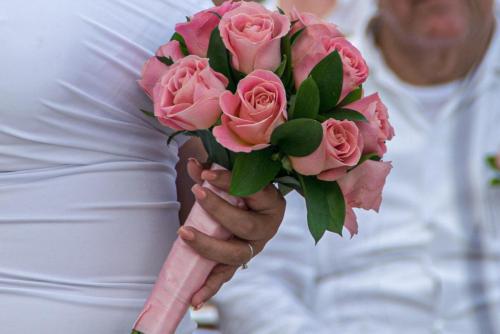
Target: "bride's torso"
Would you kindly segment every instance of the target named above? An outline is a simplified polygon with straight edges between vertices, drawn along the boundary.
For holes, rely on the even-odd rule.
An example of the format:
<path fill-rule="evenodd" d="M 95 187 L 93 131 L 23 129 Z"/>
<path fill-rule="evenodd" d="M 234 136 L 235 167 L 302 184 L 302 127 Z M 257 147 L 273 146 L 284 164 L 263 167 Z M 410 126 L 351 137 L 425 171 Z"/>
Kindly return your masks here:
<path fill-rule="evenodd" d="M 95 1 L 34 0 L 27 7 L 7 0 L 0 4 L 0 74 L 0 197 L 0 309 L 3 328 L 11 333 L 122 333 L 129 330 L 146 297 L 175 236 L 178 225 L 175 184 L 178 143 L 166 145 L 165 134 L 138 109 L 152 107 L 136 83 L 143 63 L 160 44 L 168 40 L 175 23 L 185 21 L 185 16 L 209 5 L 208 1 L 117 0 Z"/>

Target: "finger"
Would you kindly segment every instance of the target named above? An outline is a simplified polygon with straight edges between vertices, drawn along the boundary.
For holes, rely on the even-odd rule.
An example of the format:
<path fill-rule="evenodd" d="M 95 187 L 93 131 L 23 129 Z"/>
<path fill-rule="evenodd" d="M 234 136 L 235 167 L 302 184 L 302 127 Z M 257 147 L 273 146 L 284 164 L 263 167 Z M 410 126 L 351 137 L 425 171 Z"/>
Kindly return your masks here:
<path fill-rule="evenodd" d="M 247 240 L 251 240 L 270 239 L 270 234 L 274 235 L 277 231 L 278 225 L 270 222 L 276 220 L 251 211 L 240 209 L 230 204 L 209 189 L 196 185 L 193 188 L 193 193 L 201 207 L 214 219 L 239 238 Z"/>
<path fill-rule="evenodd" d="M 231 181 L 232 173 L 226 170 L 206 170 L 202 172 L 201 177 L 204 181 L 207 181 L 212 185 L 224 191 L 229 192 Z"/>
<path fill-rule="evenodd" d="M 253 210 L 262 212 L 263 211 L 275 211 L 285 202 L 283 196 L 279 192 L 274 185 L 271 184 L 255 194 L 249 196 L 245 198 L 245 202 L 248 202 L 248 206 Z M 231 172 L 224 170 L 206 170 L 202 172 L 201 177 L 204 181 L 208 181 L 212 185 L 222 190 L 229 192 L 232 176 Z"/>
<path fill-rule="evenodd" d="M 188 173 L 192 180 L 199 184 L 203 183 L 203 178 L 202 180 L 201 175 L 203 171 L 203 167 L 199 161 L 193 158 L 189 158 L 188 161 L 187 165 L 187 169 Z"/>
<path fill-rule="evenodd" d="M 270 184 L 260 191 L 256 193 L 245 198 L 245 202 L 249 208 L 255 211 L 265 214 L 270 214 L 281 213 L 284 209 L 286 203 L 284 198 L 274 185 Z"/>
<path fill-rule="evenodd" d="M 227 241 L 215 239 L 191 227 L 181 227 L 178 233 L 181 238 L 200 255 L 210 260 L 220 263 L 229 265 L 238 266 L 248 262 L 251 258 L 252 254 L 247 242 L 235 239 L 232 239 Z M 256 254 L 262 250 L 262 246 L 257 243 L 253 246 Z"/>
<path fill-rule="evenodd" d="M 213 270 L 200 290 L 196 292 L 191 301 L 191 304 L 197 309 L 201 308 L 204 303 L 210 299 L 219 291 L 223 284 L 231 280 L 238 268 L 238 266 L 231 266 L 219 264 Z"/>

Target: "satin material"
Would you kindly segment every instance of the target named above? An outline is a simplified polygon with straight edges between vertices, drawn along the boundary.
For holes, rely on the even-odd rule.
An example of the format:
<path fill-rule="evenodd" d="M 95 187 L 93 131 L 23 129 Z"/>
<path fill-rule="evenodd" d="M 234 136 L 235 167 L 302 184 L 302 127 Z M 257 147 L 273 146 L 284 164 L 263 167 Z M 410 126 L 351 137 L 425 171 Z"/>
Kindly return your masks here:
<path fill-rule="evenodd" d="M 11 1 L 0 2 L 0 131 L 0 331 L 13 334 L 86 333 L 120 334 L 129 332 L 145 301 L 175 237 L 179 224 L 175 185 L 178 142 L 166 146 L 165 130 L 140 112 L 140 108 L 151 110 L 152 106 L 136 83 L 143 63 L 172 34 L 175 23 L 184 21 L 186 16 L 210 5 L 210 1 L 124 0 L 53 0 L 49 1 L 33 0 L 26 7 Z M 187 322 L 178 333 L 190 333 L 194 327 Z"/>
<path fill-rule="evenodd" d="M 217 263 L 203 257 L 198 254 L 180 238 L 177 239 L 161 271 L 152 293 L 148 299 L 144 308 L 134 327 L 138 331 L 145 334 L 170 334 L 174 332 L 183 316 L 189 308 L 192 297 L 202 287 L 210 273 Z M 212 237 L 225 241 L 231 237 L 231 233 L 211 217 L 199 204 L 195 203 L 184 225 L 190 226 Z M 232 205 L 242 207 L 246 206 L 242 201 L 216 188 L 205 182 L 203 186 L 209 188 Z M 222 169 L 217 165 L 215 169 Z"/>

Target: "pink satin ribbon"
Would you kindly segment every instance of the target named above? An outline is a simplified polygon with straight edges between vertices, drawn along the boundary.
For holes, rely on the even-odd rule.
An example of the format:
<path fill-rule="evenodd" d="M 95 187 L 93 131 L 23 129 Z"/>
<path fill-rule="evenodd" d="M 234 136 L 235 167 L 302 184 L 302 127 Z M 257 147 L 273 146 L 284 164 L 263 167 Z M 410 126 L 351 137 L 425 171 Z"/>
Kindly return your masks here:
<path fill-rule="evenodd" d="M 176 329 L 188 310 L 192 296 L 202 287 L 208 276 L 217 263 L 204 258 L 199 255 L 181 239 L 177 238 L 161 271 L 152 292 L 134 325 L 134 329 L 144 334 L 174 334 Z M 199 204 L 195 203 L 184 225 L 190 226 L 208 235 L 221 240 L 228 240 L 232 234 L 211 218 L 208 214 Z M 202 186 L 209 188 L 233 205 L 241 207 L 241 200 L 213 187 L 206 182 Z M 212 169 L 222 169 L 218 165 Z"/>

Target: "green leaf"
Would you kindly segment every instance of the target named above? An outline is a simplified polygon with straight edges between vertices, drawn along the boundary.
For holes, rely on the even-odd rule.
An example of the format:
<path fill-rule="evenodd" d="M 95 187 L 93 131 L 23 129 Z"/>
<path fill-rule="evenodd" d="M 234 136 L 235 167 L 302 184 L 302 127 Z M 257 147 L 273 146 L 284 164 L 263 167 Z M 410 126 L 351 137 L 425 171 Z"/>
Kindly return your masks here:
<path fill-rule="evenodd" d="M 281 162 L 272 160 L 273 153 L 273 149 L 269 148 L 264 150 L 254 151 L 248 154 L 243 153 L 237 154 L 234 166 L 232 170 L 232 178 L 231 182 L 230 193 L 235 196 L 244 197 L 249 196 L 261 190 L 273 181 L 280 171 L 281 167 Z"/>
<path fill-rule="evenodd" d="M 486 161 L 487 165 L 491 167 L 491 168 L 495 170 L 499 170 L 499 169 L 496 164 L 496 157 L 494 156 L 488 156 L 486 159 Z"/>
<path fill-rule="evenodd" d="M 281 40 L 281 51 L 284 58 L 285 56 L 287 60 L 284 72 L 281 78 L 284 85 L 289 94 L 293 89 L 295 84 L 293 78 L 292 58 L 291 43 L 290 36 L 286 34 Z"/>
<path fill-rule="evenodd" d="M 293 45 L 300 35 L 304 32 L 306 28 L 303 28 L 301 29 L 292 35 L 291 40 L 291 45 Z"/>
<path fill-rule="evenodd" d="M 327 230 L 342 235 L 346 212 L 345 200 L 341 190 L 337 182 L 329 182 L 321 181 L 313 176 L 299 176 L 306 201 L 308 222 L 309 229 L 317 244 Z"/>
<path fill-rule="evenodd" d="M 287 64 L 287 54 L 283 55 L 281 64 L 280 65 L 275 71 L 274 73 L 281 78 L 283 75 L 285 71 Z"/>
<path fill-rule="evenodd" d="M 285 11 L 281 8 L 278 6 L 277 7 L 278 12 L 282 15 L 286 15 Z"/>
<path fill-rule="evenodd" d="M 286 185 L 280 184 L 278 184 L 278 190 L 281 194 L 284 198 L 285 197 L 290 193 L 294 191 L 294 189 Z"/>
<path fill-rule="evenodd" d="M 320 96 L 318 87 L 312 77 L 307 78 L 309 79 L 304 80 L 299 89 L 296 96 L 295 103 L 293 111 L 293 118 L 307 118 L 314 119 L 318 116 L 320 103 Z"/>
<path fill-rule="evenodd" d="M 321 142 L 323 137 L 323 129 L 321 125 L 318 121 L 310 119 L 294 119 L 281 125 L 275 129 L 271 137 L 271 143 L 279 147 L 280 151 L 290 156 L 301 157 L 306 156 L 312 153 L 317 149 Z"/>
<path fill-rule="evenodd" d="M 172 58 L 170 57 L 156 56 L 157 59 L 164 64 L 168 66 L 170 66 L 174 64 L 174 62 Z"/>
<path fill-rule="evenodd" d="M 144 333 L 134 330 L 133 330 L 131 334 L 142 334 Z"/>
<path fill-rule="evenodd" d="M 209 162 L 217 163 L 218 164 L 231 171 L 233 165 L 234 157 L 232 157 L 233 153 L 228 150 L 218 143 L 210 130 L 200 130 L 195 132 L 194 132 L 202 141 L 206 151 L 209 157 Z"/>
<path fill-rule="evenodd" d="M 188 56 L 189 54 L 185 40 L 183 36 L 176 32 L 175 32 L 171 38 L 171 42 L 172 40 L 176 40 L 179 42 L 181 50 L 184 55 L 184 56 Z"/>
<path fill-rule="evenodd" d="M 292 95 L 288 100 L 288 105 L 287 112 L 289 121 L 290 120 L 294 118 L 294 112 L 296 99 L 296 95 Z"/>
<path fill-rule="evenodd" d="M 343 67 L 340 55 L 336 50 L 327 56 L 313 68 L 311 75 L 314 79 L 320 91 L 320 111 L 323 112 L 333 109 L 337 104 L 341 94 L 343 82 Z"/>
<path fill-rule="evenodd" d="M 232 69 L 232 76 L 235 88 L 236 86 L 237 88 L 238 83 L 247 76 L 247 75 L 234 69 Z"/>
<path fill-rule="evenodd" d="M 491 180 L 491 185 L 494 186 L 500 186 L 500 178 L 495 178 Z"/>
<path fill-rule="evenodd" d="M 300 181 L 294 176 L 286 176 L 276 179 L 276 181 L 280 186 L 283 186 L 296 191 L 303 195 L 302 187 Z"/>
<path fill-rule="evenodd" d="M 362 98 L 363 94 L 363 89 L 361 84 L 360 86 L 353 91 L 344 98 L 339 104 L 339 106 L 344 106 L 354 102 L 357 101 Z"/>
<path fill-rule="evenodd" d="M 322 122 L 328 119 L 332 118 L 338 120 L 360 121 L 364 122 L 368 122 L 368 121 L 365 116 L 357 111 L 349 109 L 347 109 L 341 108 L 343 109 L 338 109 L 334 111 L 323 113 L 318 116 L 318 120 Z"/>
<path fill-rule="evenodd" d="M 229 81 L 228 89 L 234 92 L 236 88 L 234 83 L 232 79 L 232 72 L 229 59 L 229 54 L 225 46 L 221 37 L 220 32 L 217 26 L 212 32 L 210 39 L 209 46 L 207 54 L 207 58 L 209 59 L 210 66 L 213 70 L 222 74 L 226 77 Z"/>
<path fill-rule="evenodd" d="M 156 118 L 155 114 L 152 112 L 142 109 L 139 110 L 144 114 L 149 117 Z"/>

